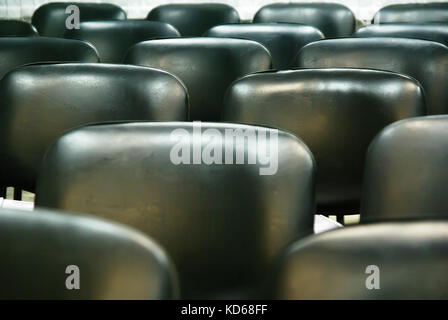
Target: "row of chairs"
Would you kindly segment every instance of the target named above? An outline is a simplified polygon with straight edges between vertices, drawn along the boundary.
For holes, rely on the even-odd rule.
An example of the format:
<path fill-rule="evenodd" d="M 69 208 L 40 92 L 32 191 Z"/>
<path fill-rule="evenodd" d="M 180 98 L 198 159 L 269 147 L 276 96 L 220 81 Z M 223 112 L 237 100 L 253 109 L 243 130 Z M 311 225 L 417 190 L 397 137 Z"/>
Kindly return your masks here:
<path fill-rule="evenodd" d="M 274 3 L 262 7 L 255 15 L 252 22 L 257 23 L 292 23 L 312 26 L 322 31 L 327 38 L 345 37 L 349 36 L 355 31 L 357 22 L 353 12 L 342 4 L 332 3 Z M 242 22 L 237 11 L 229 5 L 217 3 L 204 3 L 200 4 L 170 4 L 159 6 L 150 11 L 146 20 L 167 23 L 173 26 L 185 37 L 191 37 L 200 36 L 214 26 L 222 24 L 233 24 Z M 440 3 L 408 4 L 389 5 L 379 10 L 373 18 L 372 23 L 377 24 L 406 23 L 418 24 L 423 23 L 448 23 L 448 4 Z M 37 8 L 32 17 L 32 25 L 24 22 L 12 22 L 2 27 L 7 31 L 29 36 L 38 35 L 56 37 L 62 37 L 66 29 L 65 24 L 67 17 L 66 8 L 70 5 L 66 3 L 49 3 Z M 116 5 L 104 3 L 75 3 L 82 13 L 80 21 L 105 20 L 127 20 L 125 11 Z"/>
<path fill-rule="evenodd" d="M 68 39 L 75 39 L 89 42 L 96 48 L 101 61 L 107 63 L 121 63 L 128 49 L 137 43 L 145 40 L 180 37 L 180 33 L 171 25 L 162 22 L 125 20 L 116 20 L 114 21 L 95 21 L 81 22 L 79 29 L 66 30 L 62 36 Z M 297 24 L 277 23 L 257 23 L 255 24 L 226 24 L 216 26 L 204 31 L 203 36 L 216 37 L 237 38 L 251 40 L 261 43 L 270 51 L 273 59 L 273 69 L 288 69 L 292 67 L 294 55 L 308 43 L 326 38 L 322 32 L 315 27 Z M 448 41 L 447 24 L 395 24 L 371 25 L 362 27 L 348 36 L 357 37 L 389 37 L 412 38 L 434 41 L 447 45 Z M 24 22 L 11 20 L 0 20 L 0 36 L 26 36 L 27 32 L 22 32 Z"/>
<path fill-rule="evenodd" d="M 0 297 L 4 299 L 175 299 L 189 297 L 180 293 L 185 286 L 184 279 L 178 277 L 178 268 L 163 247 L 143 233 L 125 226 L 98 218 L 69 214 L 59 211 L 40 209 L 35 212 L 19 212 L 15 210 L 0 209 L 0 238 L 2 242 L 0 271 L 3 276 Z M 349 227 L 313 236 L 291 243 L 275 260 L 275 264 L 264 277 L 264 285 L 256 294 L 242 295 L 229 294 L 217 296 L 223 298 L 328 299 L 444 299 L 448 298 L 446 272 L 448 222 L 433 220 L 381 223 Z M 260 264 L 254 263 L 248 265 L 237 255 L 241 247 L 258 251 L 256 240 L 249 243 L 241 242 L 233 252 L 222 251 L 222 246 L 208 247 L 213 259 L 223 262 L 236 258 L 232 264 L 220 269 L 206 267 L 209 260 L 204 261 L 198 252 L 189 255 L 190 267 L 195 269 L 197 278 L 190 279 L 195 285 L 204 277 L 212 279 L 212 283 L 222 278 L 236 280 L 247 285 L 246 275 L 250 272 L 260 273 Z M 376 272 L 376 279 L 368 280 L 372 270 Z M 251 236 L 258 236 L 250 231 Z"/>
<path fill-rule="evenodd" d="M 257 73 L 238 79 L 229 87 L 222 103 L 222 121 L 275 127 L 287 130 L 304 140 L 313 153 L 318 165 L 317 199 L 320 213 L 352 214 L 358 212 L 365 153 L 372 139 L 387 125 L 406 118 L 425 115 L 425 101 L 422 87 L 416 80 L 396 73 L 376 70 L 331 68 Z M 40 162 L 46 150 L 55 139 L 71 128 L 95 122 L 127 120 L 187 121 L 192 100 L 191 95 L 179 79 L 164 71 L 136 66 L 81 63 L 33 65 L 19 68 L 7 74 L 0 82 L 0 154 L 2 185 L 33 191 Z"/>
<path fill-rule="evenodd" d="M 223 38 L 216 38 L 220 30 L 215 30 L 212 37 L 167 39 L 143 41 L 132 46 L 125 55 L 123 63 L 155 68 L 167 71 L 178 77 L 186 86 L 189 92 L 191 101 L 190 120 L 221 121 L 223 97 L 228 86 L 235 80 L 249 73 L 271 70 L 272 60 L 270 52 L 261 44 L 250 40 Z M 336 68 L 343 67 L 377 69 L 401 73 L 412 77 L 420 82 L 426 93 L 427 114 L 444 114 L 448 112 L 446 87 L 448 80 L 448 75 L 446 71 L 448 56 L 448 48 L 444 45 L 433 41 L 399 38 L 359 38 L 329 39 L 311 42 L 294 54 L 289 52 L 282 54 L 281 61 L 285 62 L 293 56 L 291 68 Z M 0 38 L 0 58 L 3 63 L 0 66 L 0 78 L 9 71 L 18 66 L 35 62 L 64 61 L 99 62 L 95 48 L 86 42 L 53 38 L 22 38 Z M 105 51 L 115 56 L 121 55 L 124 47 L 118 46 L 118 51 L 108 46 Z M 224 31 L 221 36 L 226 37 L 231 35 Z M 203 91 L 205 85 L 209 89 Z"/>
<path fill-rule="evenodd" d="M 318 204 L 321 190 L 328 186 L 319 181 L 320 168 L 311 151 L 303 141 L 286 131 L 278 130 L 278 159 L 275 173 L 267 176 L 258 174 L 267 165 L 259 162 L 251 164 L 231 162 L 236 165 L 226 165 L 222 162 L 180 164 L 172 162 L 170 154 L 179 141 L 173 141 L 172 132 L 179 128 L 188 133 L 192 137 L 188 143 L 199 143 L 201 150 L 221 150 L 220 155 L 224 154 L 222 141 L 206 139 L 207 130 L 217 132 L 224 137 L 226 129 L 245 131 L 253 129 L 258 136 L 266 129 L 269 136 L 266 144 L 272 143 L 272 129 L 262 127 L 230 123 L 203 123 L 201 129 L 204 133 L 204 138 L 192 136 L 196 123 L 186 122 L 122 122 L 81 127 L 64 135 L 51 145 L 39 170 L 36 192 L 36 204 L 59 209 L 106 215 L 139 227 L 144 224 L 135 222 L 155 214 L 152 228 L 164 235 L 156 225 L 163 222 L 177 230 L 176 223 L 187 223 L 182 217 L 185 211 L 195 215 L 198 220 L 211 210 L 227 219 L 208 229 L 213 235 L 222 228 L 226 229 L 242 216 L 262 222 L 275 221 L 276 228 L 262 234 L 277 233 L 281 228 L 286 228 L 281 234 L 271 238 L 277 240 L 288 235 L 286 230 L 297 228 L 292 232 L 298 236 L 313 232 L 312 220 L 315 204 L 314 184 L 316 185 Z M 361 203 L 361 222 L 378 222 L 392 220 L 421 219 L 442 219 L 446 217 L 448 203 L 444 194 L 444 186 L 448 180 L 443 165 L 446 158 L 446 150 L 448 131 L 448 116 L 426 116 L 402 120 L 389 125 L 376 136 L 367 153 Z M 332 197 L 340 202 L 341 197 L 335 190 L 358 191 L 359 187 L 353 188 L 336 174 L 340 172 L 330 172 L 325 178 L 334 174 Z M 254 146 L 235 143 L 231 155 L 244 154 L 246 160 L 252 153 L 260 160 L 260 150 Z M 164 219 L 158 216 L 162 212 L 170 212 L 170 216 Z M 128 209 L 128 214 L 124 215 L 121 211 Z M 340 162 L 339 158 L 335 157 L 333 162 Z M 295 221 L 292 225 L 283 223 Z M 126 145 L 120 141 L 130 141 Z"/>
<path fill-rule="evenodd" d="M 0 211 L 1 237 L 13 245 L 2 247 L 2 274 L 10 275 L 3 284 L 1 292 L 3 297 L 124 298 L 160 299 L 175 298 L 280 298 L 284 299 L 409 298 L 446 298 L 445 264 L 447 257 L 448 226 L 445 220 L 447 203 L 443 193 L 448 177 L 442 169 L 447 159 L 448 115 L 406 119 L 390 125 L 377 136 L 369 150 L 363 203 L 362 224 L 312 236 L 315 174 L 315 163 L 309 148 L 295 136 L 282 130 L 278 131 L 278 172 L 274 175 L 259 175 L 260 164 L 223 165 L 219 164 L 181 165 L 170 162 L 170 154 L 178 141 L 173 141 L 173 131 L 181 129 L 193 137 L 196 124 L 187 122 L 119 122 L 84 126 L 66 133 L 51 146 L 43 160 L 37 185 L 36 205 L 58 211 L 50 214 L 39 208 L 34 214 Z M 228 129 L 267 131 L 267 145 L 271 142 L 273 129 L 226 123 L 203 123 L 200 128 L 204 135 L 212 129 L 223 136 Z M 83 272 L 83 290 L 68 292 L 64 286 L 64 267 L 75 263 Z M 74 217 L 64 212 L 82 212 L 130 226 L 149 236 L 151 240 L 125 229 L 89 218 Z M 246 158 L 260 150 L 252 145 L 232 144 L 233 154 L 243 153 Z M 367 286 L 368 266 L 377 267 L 379 288 Z M 222 147 L 221 141 L 203 139 L 190 141 L 214 150 Z M 37 254 L 39 258 L 32 271 L 26 266 Z M 46 247 L 45 255 L 35 247 Z M 70 252 L 66 256 L 55 252 Z"/>
<path fill-rule="evenodd" d="M 178 32 L 171 26 L 163 23 L 146 21 L 98 21 L 81 23 L 82 28 L 66 31 L 66 38 L 87 41 L 95 47 L 101 61 L 107 63 L 122 63 L 127 51 L 134 45 L 143 41 L 158 38 L 175 38 L 179 36 Z M 222 25 L 213 27 L 203 35 L 207 37 L 236 38 L 257 41 L 268 49 L 272 57 L 273 69 L 287 69 L 295 67 L 294 58 L 298 51 L 306 45 L 312 42 L 324 39 L 323 34 L 318 30 L 310 26 L 287 24 L 236 24 L 232 25 Z M 360 28 L 352 37 L 364 38 L 381 37 L 410 38 L 433 41 L 446 45 L 448 42 L 447 25 L 436 24 L 416 25 L 405 24 L 393 25 L 373 25 Z"/>

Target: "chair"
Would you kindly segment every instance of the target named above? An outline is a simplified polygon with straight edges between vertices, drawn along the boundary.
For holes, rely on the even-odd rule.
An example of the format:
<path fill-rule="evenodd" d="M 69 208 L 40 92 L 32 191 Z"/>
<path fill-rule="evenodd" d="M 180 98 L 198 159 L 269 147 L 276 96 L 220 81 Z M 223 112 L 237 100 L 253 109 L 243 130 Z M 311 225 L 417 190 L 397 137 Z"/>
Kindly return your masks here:
<path fill-rule="evenodd" d="M 38 36 L 38 33 L 34 26 L 27 22 L 18 20 L 0 20 L 0 37 L 17 37 L 22 36 L 27 37 Z"/>
<path fill-rule="evenodd" d="M 154 40 L 139 43 L 130 48 L 125 58 L 124 63 L 150 67 L 164 70 L 178 77 L 186 85 L 190 100 L 190 120 L 219 121 L 221 117 L 223 98 L 226 90 L 233 81 L 247 74 L 270 69 L 271 65 L 271 57 L 267 49 L 260 44 L 253 41 L 237 39 L 209 38 L 190 38 Z"/>
<path fill-rule="evenodd" d="M 121 63 L 127 50 L 133 45 L 141 41 L 159 38 L 173 38 L 181 36 L 175 28 L 168 24 L 159 22 L 143 21 L 115 20 L 117 21 L 104 21 L 82 22 L 79 29 L 75 29 L 67 30 L 64 35 L 65 38 L 83 40 L 92 44 L 98 51 L 101 62 L 108 63 Z"/>
<path fill-rule="evenodd" d="M 0 209 L 0 239 L 3 244 L 0 249 L 2 282 L 0 293 L 0 299 L 162 299 L 176 298 L 178 290 L 176 274 L 173 265 L 165 252 L 159 245 L 136 230 L 108 221 L 85 216 L 80 216 L 42 209 L 31 212 L 8 209 Z"/>
<path fill-rule="evenodd" d="M 173 122 L 158 123 L 143 122 L 86 126 L 70 132 L 60 138 L 47 153 L 40 171 L 36 195 L 36 205 L 92 214 L 133 226 L 148 234 L 165 248 L 173 259 L 179 273 L 182 298 L 258 298 L 259 287 L 266 277 L 272 258 L 290 241 L 313 233 L 314 207 L 314 165 L 312 155 L 304 144 L 291 134 L 273 129 L 225 123 Z"/>
<path fill-rule="evenodd" d="M 320 30 L 326 38 L 349 37 L 355 30 L 356 21 L 353 13 L 350 9 L 343 5 L 335 3 L 276 3 L 267 5 L 261 8 L 255 15 L 253 19 L 253 23 L 270 23 L 274 22 L 281 23 L 295 23 L 313 26 Z"/>
<path fill-rule="evenodd" d="M 296 54 L 303 46 L 311 42 L 323 39 L 324 37 L 322 33 L 314 27 L 294 24 L 231 24 L 227 25 L 214 26 L 203 35 L 209 37 L 236 38 L 251 40 L 259 42 L 271 52 L 273 68 L 277 69 L 290 69 Z"/>
<path fill-rule="evenodd" d="M 395 4 L 386 6 L 380 9 L 375 15 L 372 22 L 376 24 L 399 23 L 410 23 L 414 24 L 425 23 L 448 23 L 448 3 L 440 2 L 430 2 L 428 3 L 417 3 Z"/>
<path fill-rule="evenodd" d="M 409 221 L 398 223 L 394 222 L 352 226 L 316 235 L 292 244 L 279 261 L 273 287 L 274 298 L 291 300 L 304 299 L 348 299 L 352 300 L 367 299 L 387 300 L 392 299 L 418 300 L 423 299 L 448 299 L 448 280 L 445 276 L 448 257 L 448 221 L 427 221 L 423 222 Z"/>
<path fill-rule="evenodd" d="M 37 171 L 44 153 L 54 140 L 65 132 L 73 128 L 95 122 L 131 120 L 183 121 L 188 118 L 188 96 L 183 84 L 173 76 L 163 71 L 143 67 L 101 64 L 57 64 L 53 65 L 37 65 L 20 68 L 10 73 L 0 81 L 0 165 L 1 184 L 4 185 L 34 191 Z"/>
<path fill-rule="evenodd" d="M 41 36 L 52 37 L 63 37 L 64 32 L 67 30 L 66 21 L 70 14 L 66 12 L 67 7 L 74 5 L 79 8 L 79 16 L 80 22 L 84 21 L 101 20 L 126 20 L 126 12 L 121 8 L 113 4 L 106 3 L 56 2 L 44 4 L 35 10 L 32 16 L 32 23 L 37 29 Z"/>
<path fill-rule="evenodd" d="M 386 127 L 376 138 L 372 143 L 367 154 L 361 210 L 361 222 L 408 219 L 425 219 L 444 218 L 448 217 L 448 200 L 445 195 L 448 181 L 447 161 L 448 155 L 448 116 L 431 116 L 404 120 Z"/>
<path fill-rule="evenodd" d="M 342 67 L 378 69 L 402 73 L 413 77 L 420 82 L 424 89 L 427 110 L 428 114 L 441 114 L 448 113 L 448 77 L 448 48 L 440 43 L 425 40 L 397 38 L 353 38 L 351 39 L 341 39 L 323 40 L 308 44 L 297 54 L 295 66 L 303 68 L 335 68 Z"/>
<path fill-rule="evenodd" d="M 239 23 L 240 19 L 237 11 L 232 7 L 228 5 L 219 3 L 197 3 L 175 4 L 173 3 L 159 6 L 151 10 L 147 16 L 147 20 L 165 22 L 174 26 L 180 33 L 184 37 L 198 37 L 212 27 L 217 25 L 231 23 Z"/>
<path fill-rule="evenodd" d="M 382 37 L 405 38 L 409 38 L 427 40 L 438 42 L 445 45 L 448 45 L 448 25 L 440 24 L 386 24 L 382 25 L 371 25 L 360 28 L 352 36 L 361 38 L 370 37 Z"/>
<path fill-rule="evenodd" d="M 235 81 L 229 89 L 225 101 L 223 121 L 275 127 L 292 133 L 304 141 L 315 157 L 317 169 L 316 180 L 316 198 L 318 213 L 340 216 L 359 213 L 362 176 L 367 148 L 377 133 L 390 123 L 409 117 L 424 115 L 425 110 L 423 90 L 417 81 L 406 76 L 390 72 L 360 69 L 304 69 L 291 71 L 271 72 L 250 75 Z"/>
<path fill-rule="evenodd" d="M 87 43 L 81 41 L 40 37 L 0 37 L 0 79 L 8 72 L 13 69 L 27 64 L 48 62 L 98 62 L 98 57 L 95 49 Z"/>

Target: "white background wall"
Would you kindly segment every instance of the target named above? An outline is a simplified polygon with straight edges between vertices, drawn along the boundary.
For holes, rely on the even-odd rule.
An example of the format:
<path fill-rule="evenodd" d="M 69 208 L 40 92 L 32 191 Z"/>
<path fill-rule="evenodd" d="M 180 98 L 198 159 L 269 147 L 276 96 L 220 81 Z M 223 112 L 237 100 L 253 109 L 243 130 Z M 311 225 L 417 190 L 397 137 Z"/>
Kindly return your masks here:
<path fill-rule="evenodd" d="M 151 9 L 161 4 L 171 3 L 214 2 L 226 3 L 236 8 L 239 13 L 241 18 L 247 20 L 251 19 L 259 8 L 267 4 L 275 2 L 283 2 L 274 0 L 108 0 L 104 1 L 92 0 L 74 0 L 77 2 L 107 2 L 117 4 L 127 11 L 129 18 L 144 18 Z M 339 2 L 349 7 L 355 14 L 358 19 L 363 20 L 370 20 L 378 9 L 386 5 L 394 3 L 427 2 L 443 2 L 443 0 L 422 0 L 418 1 L 412 0 L 339 0 L 327 1 L 317 0 L 321 2 Z M 0 0 L 0 18 L 29 18 L 37 7 L 47 2 L 66 2 L 69 0 L 55 0 L 51 1 L 45 0 Z M 295 2 L 316 2 L 316 0 L 298 0 Z"/>

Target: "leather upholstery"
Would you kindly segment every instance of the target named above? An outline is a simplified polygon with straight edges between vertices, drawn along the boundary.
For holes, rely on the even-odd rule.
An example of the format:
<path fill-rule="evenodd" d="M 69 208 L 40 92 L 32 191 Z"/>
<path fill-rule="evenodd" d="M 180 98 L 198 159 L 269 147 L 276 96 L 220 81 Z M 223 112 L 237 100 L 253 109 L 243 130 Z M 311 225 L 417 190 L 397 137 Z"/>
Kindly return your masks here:
<path fill-rule="evenodd" d="M 253 41 L 237 39 L 209 38 L 190 38 L 155 40 L 148 41 L 137 44 L 128 51 L 124 63 L 146 66 L 164 70 L 174 74 L 186 85 L 190 100 L 190 120 L 219 121 L 221 117 L 223 98 L 226 90 L 233 81 L 247 74 L 270 69 L 271 65 L 271 57 L 267 49 L 260 44 Z"/>
<path fill-rule="evenodd" d="M 272 58 L 272 64 L 275 69 L 290 69 L 294 58 L 297 52 L 305 45 L 311 42 L 325 38 L 319 30 L 314 27 L 294 24 L 230 24 L 228 25 L 222 25 L 214 27 L 207 31 L 204 35 L 208 37 L 238 38 L 256 41 L 262 44 L 270 51 Z"/>
<path fill-rule="evenodd" d="M 210 28 L 217 25 L 231 23 L 239 23 L 240 19 L 237 11 L 232 7 L 228 5 L 219 3 L 187 3 L 185 4 L 168 4 L 159 6 L 151 10 L 147 15 L 147 19 L 153 21 L 159 21 L 168 23 L 174 26 L 180 33 L 183 37 L 196 37 L 201 36 Z"/>
<path fill-rule="evenodd" d="M 34 212 L 0 209 L 0 240 L 2 244 L 0 249 L 2 282 L 0 293 L 0 299 L 170 299 L 176 297 L 178 291 L 175 270 L 164 250 L 156 243 L 139 232 L 125 226 L 86 216 L 79 216 L 41 209 Z M 66 268 L 72 265 L 79 267 L 79 290 L 74 289 L 70 290 L 66 287 L 66 279 L 73 275 L 73 271 L 66 272 Z"/>
<path fill-rule="evenodd" d="M 285 23 L 298 23 L 313 26 L 319 29 L 327 38 L 346 37 L 351 35 L 355 30 L 356 21 L 353 13 L 350 9 L 343 5 L 335 3 L 318 3 L 276 3 L 267 5 L 261 8 L 255 15 L 253 21 L 255 23 L 270 23 L 274 22 Z"/>
<path fill-rule="evenodd" d="M 0 81 L 0 168 L 2 182 L 9 186 L 21 187 L 28 190 L 34 190 L 37 169 L 46 150 L 57 137 L 72 128 L 94 122 L 124 120 L 186 120 L 188 113 L 188 98 L 184 86 L 173 76 L 163 71 L 147 68 L 132 66 L 97 64 L 61 64 L 57 65 L 38 65 L 21 68 L 9 74 Z"/>
<path fill-rule="evenodd" d="M 66 12 L 66 8 L 71 5 L 76 5 L 79 9 L 80 17 L 80 21 L 105 20 L 126 20 L 126 12 L 121 8 L 113 4 L 106 3 L 56 2 L 52 2 L 50 3 L 46 3 L 35 10 L 32 17 L 32 23 L 37 29 L 41 36 L 56 37 L 62 37 L 67 28 L 66 27 L 66 20 L 70 14 Z"/>
<path fill-rule="evenodd" d="M 127 50 L 133 45 L 142 41 L 158 38 L 172 38 L 180 36 L 179 32 L 172 26 L 168 24 L 159 22 L 143 21 L 115 20 L 117 21 L 105 21 L 83 22 L 80 25 L 80 29 L 75 29 L 67 30 L 64 35 L 65 38 L 75 39 L 87 41 L 93 45 L 98 51 L 101 62 L 108 63 L 121 63 Z"/>
<path fill-rule="evenodd" d="M 7 37 L 30 36 L 38 36 L 38 32 L 34 26 L 27 22 L 18 20 L 0 20 L 0 37 Z"/>
<path fill-rule="evenodd" d="M 448 23 L 448 3 L 444 2 L 431 2 L 429 3 L 417 3 L 395 4 L 386 6 L 380 9 L 374 16 L 373 23 L 379 23 L 383 24 L 390 23 L 410 23 L 414 24 L 425 23 Z"/>
<path fill-rule="evenodd" d="M 259 136 L 265 131 L 268 147 L 276 141 L 271 135 L 274 130 L 235 124 L 217 123 L 201 123 L 202 127 L 196 127 L 198 123 L 179 122 L 151 123 L 136 123 L 106 124 L 80 128 L 64 135 L 54 144 L 46 155 L 40 174 L 36 196 L 36 205 L 93 214 L 133 226 L 143 231 L 161 244 L 169 252 L 179 272 L 183 298 L 207 298 L 224 295 L 231 291 L 243 288 L 254 288 L 265 276 L 270 262 L 283 246 L 295 239 L 313 233 L 314 207 L 314 165 L 312 155 L 304 144 L 293 135 L 278 130 L 278 171 L 272 175 L 260 175 L 260 169 L 268 167 L 257 161 L 253 164 L 248 163 L 249 154 L 261 156 L 255 145 L 234 142 L 226 149 L 233 153 L 234 165 L 224 164 L 225 149 L 215 134 L 225 136 L 225 131 L 238 129 Z M 204 153 L 211 150 L 222 149 L 222 164 L 208 163 L 202 158 L 201 164 L 192 164 L 195 151 L 190 151 L 190 164 L 171 162 L 172 149 L 181 142 L 181 137 L 188 139 L 195 150 L 199 146 Z M 236 165 L 234 161 L 239 154 L 245 156 L 243 164 Z M 191 133 L 198 128 L 203 135 L 201 140 Z M 242 290 L 253 294 L 245 297 L 255 298 L 259 291 Z M 207 134 L 213 134 L 211 141 L 207 138 Z M 271 149 L 272 155 L 276 154 L 275 149 Z"/>
<path fill-rule="evenodd" d="M 410 38 L 434 41 L 448 46 L 448 24 L 385 24 L 383 25 L 371 25 L 360 28 L 354 34 L 355 37 L 385 37 L 406 38 Z"/>
<path fill-rule="evenodd" d="M 366 162 L 361 213 L 361 221 L 377 221 L 396 219 L 420 219 L 443 218 L 448 217 L 448 200 L 446 196 L 446 188 L 448 181 L 448 174 L 446 169 L 448 154 L 448 116 L 432 116 L 405 120 L 389 126 L 379 134 L 370 147 Z"/>
<path fill-rule="evenodd" d="M 448 67 L 448 48 L 442 44 L 430 41 L 414 39 L 394 38 L 356 38 L 352 39 L 323 40 L 308 44 L 297 54 L 295 66 L 307 68 L 323 68 L 342 67 L 367 68 L 387 70 L 405 74 L 413 77 L 421 83 L 425 91 L 427 111 L 430 114 L 441 114 L 448 113 Z"/>
<path fill-rule="evenodd" d="M 419 222 L 411 221 L 399 223 L 384 223 L 346 227 L 309 237 L 290 246 L 280 262 L 275 283 L 275 297 L 281 299 L 448 299 L 448 280 L 446 276 L 446 265 L 448 258 L 448 221 L 433 221 Z M 368 289 L 366 283 L 371 286 L 373 273 L 367 266 L 376 266 L 379 270 L 379 289 Z"/>
<path fill-rule="evenodd" d="M 0 79 L 8 72 L 15 68 L 28 64 L 47 62 L 98 62 L 98 57 L 95 49 L 90 44 L 81 41 L 41 37 L 5 37 L 0 39 Z"/>
<path fill-rule="evenodd" d="M 225 103 L 224 121 L 261 125 L 281 128 L 294 134 L 305 142 L 315 157 L 317 166 L 316 189 L 318 213 L 331 214 L 349 214 L 358 213 L 361 194 L 361 183 L 365 157 L 368 146 L 377 133 L 388 124 L 404 118 L 423 115 L 425 111 L 423 91 L 418 82 L 408 77 L 391 72 L 357 69 L 308 69 L 302 70 L 262 73 L 247 76 L 237 81 L 229 88 Z"/>

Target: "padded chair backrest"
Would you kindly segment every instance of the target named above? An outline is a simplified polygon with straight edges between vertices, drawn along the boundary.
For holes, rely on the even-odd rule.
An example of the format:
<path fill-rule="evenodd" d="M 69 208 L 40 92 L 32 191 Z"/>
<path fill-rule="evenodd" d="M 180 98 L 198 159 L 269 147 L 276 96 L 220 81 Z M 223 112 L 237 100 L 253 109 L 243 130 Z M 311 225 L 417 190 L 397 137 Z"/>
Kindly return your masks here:
<path fill-rule="evenodd" d="M 441 114 L 448 113 L 448 65 L 448 47 L 437 42 L 415 39 L 393 38 L 354 38 L 349 39 L 323 40 L 309 44 L 300 50 L 296 58 L 295 66 L 306 68 L 332 68 L 341 67 L 381 69 L 405 74 L 413 77 L 420 82 L 424 89 L 427 110 L 428 114 Z"/>
<path fill-rule="evenodd" d="M 335 3 L 318 3 L 276 3 L 267 5 L 261 8 L 255 15 L 253 21 L 255 23 L 270 23 L 274 22 L 283 23 L 296 23 L 313 26 L 319 29 L 328 38 L 346 37 L 351 35 L 355 31 L 356 21 L 353 12 L 348 8 L 343 5 Z"/>
<path fill-rule="evenodd" d="M 73 13 L 72 11 L 66 12 L 66 9 L 73 4 L 79 8 L 79 17 L 80 21 L 105 20 L 126 20 L 126 12 L 121 8 L 113 4 L 105 3 L 57 2 L 52 2 L 40 6 L 33 14 L 32 19 L 32 23 L 37 29 L 40 35 L 51 37 L 62 37 L 64 33 L 67 29 L 66 25 L 66 21 Z M 70 22 L 74 22 L 71 19 Z"/>
<path fill-rule="evenodd" d="M 13 37 L 26 36 L 24 37 L 33 36 L 38 36 L 38 32 L 34 26 L 27 22 L 18 20 L 0 20 L 0 37 Z"/>
<path fill-rule="evenodd" d="M 238 12 L 232 7 L 226 4 L 216 3 L 188 3 L 186 4 L 170 4 L 158 6 L 150 11 L 147 16 L 147 20 L 165 22 L 174 26 L 180 33 L 183 37 L 196 37 L 201 36 L 210 28 L 217 25 L 231 23 L 239 23 L 240 20 Z"/>
<path fill-rule="evenodd" d="M 399 223 L 386 223 L 352 226 L 316 235 L 295 243 L 290 247 L 280 261 L 275 284 L 274 296 L 279 299 L 348 299 L 352 300 L 367 299 L 448 299 L 448 279 L 445 275 L 448 261 L 448 221 L 437 221 L 419 222 L 411 221 Z"/>
<path fill-rule="evenodd" d="M 183 38 L 179 39 L 151 40 L 137 44 L 128 51 L 124 63 L 139 65 L 165 70 L 177 76 L 186 86 L 189 94 L 191 110 L 190 115 L 190 120 L 213 121 L 219 121 L 221 117 L 223 98 L 226 90 L 233 81 L 247 74 L 266 70 L 271 68 L 271 57 L 267 49 L 260 44 L 250 40 L 215 38 Z"/>
<path fill-rule="evenodd" d="M 1 181 L 10 185 L 30 190 L 34 189 L 37 169 L 46 150 L 56 138 L 72 128 L 90 123 L 106 121 L 133 120 L 185 121 L 188 116 L 188 98 L 185 88 L 174 76 L 162 71 L 143 67 L 101 64 L 60 64 L 27 66 L 10 73 L 0 81 L 0 163 Z"/>
<path fill-rule="evenodd" d="M 224 121 L 279 127 L 294 134 L 305 142 L 315 157 L 317 166 L 316 194 L 319 213 L 332 214 L 347 214 L 358 213 L 361 194 L 361 182 L 367 148 L 377 133 L 390 123 L 406 118 L 425 114 L 423 91 L 418 82 L 408 77 L 390 72 L 356 69 L 308 69 L 303 70 L 275 72 L 250 75 L 235 82 L 229 90 L 225 102 Z"/>
<path fill-rule="evenodd" d="M 172 26 L 168 24 L 160 22 L 142 21 L 116 20 L 118 21 L 104 21 L 84 22 L 80 23 L 80 29 L 75 29 L 67 30 L 64 35 L 65 38 L 76 39 L 90 42 L 98 51 L 101 62 L 110 63 L 121 63 L 127 50 L 133 45 L 142 41 L 158 38 L 174 38 L 180 36 L 179 32 Z"/>
<path fill-rule="evenodd" d="M 37 205 L 93 214 L 131 225 L 147 233 L 167 249 L 179 272 L 184 298 L 217 296 L 235 290 L 253 286 L 263 278 L 271 260 L 291 240 L 313 233 L 314 201 L 313 197 L 314 167 L 312 155 L 304 144 L 293 135 L 272 129 L 225 123 L 167 122 L 163 123 L 129 123 L 89 126 L 67 133 L 54 144 L 46 155 L 39 178 L 36 199 Z M 269 155 L 267 161 L 261 160 L 265 154 Z M 253 137 L 258 137 L 258 148 Z M 234 133 L 240 138 L 231 138 Z"/>
<path fill-rule="evenodd" d="M 380 9 L 374 16 L 373 23 L 379 24 L 394 23 L 411 23 L 415 24 L 424 23 L 448 23 L 448 3 L 444 2 L 434 2 L 432 3 L 417 3 L 395 4 L 386 6 Z"/>
<path fill-rule="evenodd" d="M 404 120 L 387 127 L 376 137 L 369 149 L 366 162 L 361 211 L 361 221 L 369 221 L 413 218 L 417 219 L 448 218 L 448 200 L 446 196 L 446 187 L 448 183 L 448 116 L 433 116 Z"/>
<path fill-rule="evenodd" d="M 15 68 L 28 64 L 48 62 L 98 62 L 98 57 L 95 49 L 90 44 L 81 41 L 40 37 L 25 38 L 25 37 L 0 38 L 0 79 L 8 72 Z"/>
<path fill-rule="evenodd" d="M 6 209 L 0 209 L 0 240 L 3 244 L 0 249 L 2 282 L 0 293 L 0 299 L 169 299 L 178 297 L 177 278 L 173 266 L 164 250 L 157 244 L 136 230 L 108 221 L 85 216 L 79 216 L 41 209 L 31 212 Z M 79 284 L 79 289 L 68 289 L 67 285 Z M 79 281 L 75 280 L 76 275 Z"/>
<path fill-rule="evenodd" d="M 325 38 L 319 30 L 314 27 L 294 24 L 232 24 L 230 25 L 221 25 L 212 28 L 205 33 L 205 36 L 210 37 L 237 38 L 256 41 L 262 44 L 270 51 L 272 58 L 272 64 L 275 69 L 290 69 L 294 58 L 298 51 L 305 45 L 311 42 Z"/>
<path fill-rule="evenodd" d="M 433 41 L 448 45 L 448 24 L 386 24 L 382 25 L 371 25 L 360 28 L 355 32 L 353 36 L 362 38 L 365 37 L 382 37 L 405 38 L 409 38 L 427 40 Z"/>

